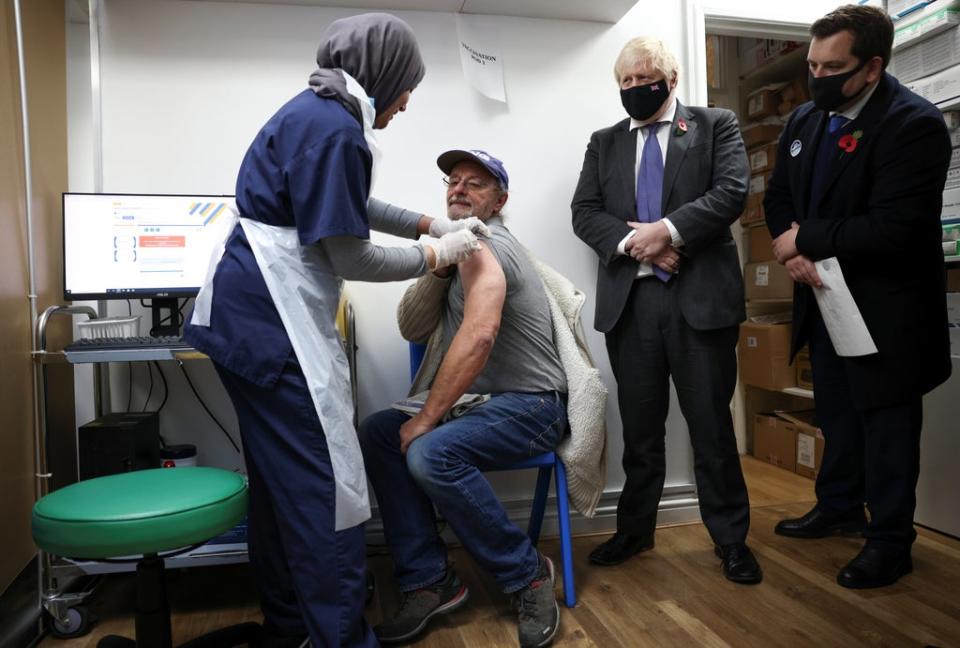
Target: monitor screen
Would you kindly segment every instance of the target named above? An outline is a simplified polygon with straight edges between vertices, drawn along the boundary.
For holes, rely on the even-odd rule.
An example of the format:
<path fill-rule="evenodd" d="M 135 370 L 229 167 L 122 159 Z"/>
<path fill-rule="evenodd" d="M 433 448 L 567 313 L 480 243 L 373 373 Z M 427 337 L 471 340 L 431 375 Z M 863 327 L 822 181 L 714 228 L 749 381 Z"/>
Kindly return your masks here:
<path fill-rule="evenodd" d="M 63 198 L 64 300 L 195 297 L 205 278 L 212 251 L 223 240 L 233 202 L 233 196 L 193 195 L 153 195 L 64 193 Z"/>

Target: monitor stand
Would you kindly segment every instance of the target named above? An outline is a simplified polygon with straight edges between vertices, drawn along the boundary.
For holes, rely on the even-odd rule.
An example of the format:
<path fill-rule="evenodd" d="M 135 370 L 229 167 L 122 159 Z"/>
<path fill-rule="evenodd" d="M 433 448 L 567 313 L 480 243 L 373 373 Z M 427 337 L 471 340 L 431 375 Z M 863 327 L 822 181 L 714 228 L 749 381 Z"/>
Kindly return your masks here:
<path fill-rule="evenodd" d="M 153 298 L 151 302 L 152 321 L 151 336 L 156 337 L 168 336 L 177 337 L 180 335 L 180 329 L 179 300 L 176 298 Z M 166 324 L 161 323 L 164 319 L 168 320 Z"/>

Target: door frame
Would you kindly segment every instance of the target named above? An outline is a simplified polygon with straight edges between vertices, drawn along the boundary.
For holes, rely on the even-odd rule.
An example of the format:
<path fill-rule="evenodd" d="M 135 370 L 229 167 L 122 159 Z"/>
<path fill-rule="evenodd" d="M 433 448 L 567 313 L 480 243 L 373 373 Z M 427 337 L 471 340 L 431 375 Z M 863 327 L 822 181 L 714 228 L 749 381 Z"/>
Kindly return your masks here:
<path fill-rule="evenodd" d="M 763 15 L 744 15 L 745 8 L 721 5 L 722 0 L 683 0 L 684 65 L 688 81 L 688 99 L 691 105 L 706 106 L 708 102 L 708 95 L 706 75 L 706 55 L 705 40 L 707 34 L 743 37 L 766 38 L 789 40 L 809 40 L 809 26 L 818 16 L 810 16 L 803 13 L 787 11 L 783 6 L 768 7 Z"/>

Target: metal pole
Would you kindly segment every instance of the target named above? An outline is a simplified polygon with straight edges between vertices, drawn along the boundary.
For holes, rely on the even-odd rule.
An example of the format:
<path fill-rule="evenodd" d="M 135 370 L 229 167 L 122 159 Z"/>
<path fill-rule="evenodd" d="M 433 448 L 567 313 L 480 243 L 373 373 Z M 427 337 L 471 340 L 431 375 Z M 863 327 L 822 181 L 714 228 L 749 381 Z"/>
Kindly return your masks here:
<path fill-rule="evenodd" d="M 93 158 L 93 173 L 94 193 L 103 193 L 103 160 L 101 88 L 100 60 L 101 56 L 100 47 L 100 25 L 101 5 L 100 0 L 88 0 L 90 56 L 90 79 L 92 103 Z M 105 312 L 100 314 L 105 317 Z"/>
<path fill-rule="evenodd" d="M 16 34 L 22 133 L 25 192 L 25 210 L 27 241 L 28 273 L 28 299 L 30 311 L 31 366 L 33 383 L 34 436 L 39 441 L 41 433 L 40 426 L 43 413 L 40 409 L 41 391 L 41 369 L 36 358 L 37 346 L 36 328 L 38 319 L 37 298 L 35 280 L 35 265 L 33 239 L 32 183 L 29 121 L 22 19 L 20 0 L 13 0 Z M 44 489 L 44 478 L 40 477 L 41 451 L 41 443 L 35 443 L 35 498 L 40 499 Z M 38 572 L 38 589 L 42 599 L 45 571 L 42 566 L 47 557 L 42 553 L 38 557 L 38 561 L 41 566 Z M 42 631 L 42 618 L 38 616 L 38 631 Z"/>
<path fill-rule="evenodd" d="M 37 345 L 36 328 L 38 319 L 33 234 L 33 214 L 32 205 L 33 201 L 30 144 L 30 138 L 22 18 L 20 0 L 14 0 L 14 8 L 17 46 L 22 137 L 25 186 L 25 210 L 27 241 L 28 273 L 28 299 L 30 311 L 31 343 L 31 361 L 33 384 L 34 424 L 35 435 L 38 433 L 42 413 L 39 409 L 40 403 L 40 369 L 35 357 L 38 349 Z M 38 478 L 36 489 L 37 498 L 41 497 L 42 487 Z M 36 457 L 38 467 L 40 456 Z"/>
<path fill-rule="evenodd" d="M 93 143 L 93 192 L 103 193 L 103 137 L 101 91 L 101 47 L 100 42 L 101 0 L 88 0 L 89 28 L 91 108 Z M 98 366 L 94 372 L 96 408 L 97 418 L 105 411 L 111 412 L 110 373 L 108 364 L 103 372 Z M 109 316 L 107 300 L 98 300 L 97 305 L 98 316 L 102 318 Z"/>

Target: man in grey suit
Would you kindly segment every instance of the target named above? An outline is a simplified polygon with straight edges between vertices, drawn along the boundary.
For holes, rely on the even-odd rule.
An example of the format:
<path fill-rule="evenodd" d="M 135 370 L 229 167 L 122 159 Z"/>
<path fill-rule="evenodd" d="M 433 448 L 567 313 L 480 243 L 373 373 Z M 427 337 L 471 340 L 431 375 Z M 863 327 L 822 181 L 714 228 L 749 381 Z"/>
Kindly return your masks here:
<path fill-rule="evenodd" d="M 678 72 L 677 61 L 660 40 L 639 37 L 626 43 L 614 67 L 623 105 L 631 117 L 592 134 L 572 204 L 574 231 L 599 254 L 595 328 L 605 334 L 607 350 L 617 383 L 624 438 L 623 466 L 627 477 L 618 505 L 616 534 L 591 552 L 590 561 L 600 565 L 617 565 L 636 553 L 653 548 L 656 516 L 665 476 L 665 424 L 669 403 L 669 380 L 672 376 L 691 438 L 701 513 L 727 578 L 737 583 L 759 583 L 763 572 L 745 542 L 749 525 L 749 504 L 738 455 L 729 406 L 736 384 L 736 347 L 739 325 L 745 318 L 743 283 L 737 249 L 729 228 L 744 208 L 750 171 L 735 115 L 728 110 L 687 107 L 675 100 Z"/>

